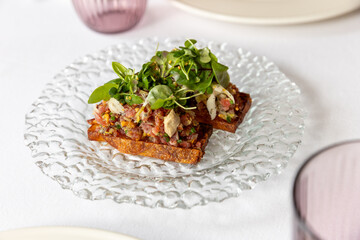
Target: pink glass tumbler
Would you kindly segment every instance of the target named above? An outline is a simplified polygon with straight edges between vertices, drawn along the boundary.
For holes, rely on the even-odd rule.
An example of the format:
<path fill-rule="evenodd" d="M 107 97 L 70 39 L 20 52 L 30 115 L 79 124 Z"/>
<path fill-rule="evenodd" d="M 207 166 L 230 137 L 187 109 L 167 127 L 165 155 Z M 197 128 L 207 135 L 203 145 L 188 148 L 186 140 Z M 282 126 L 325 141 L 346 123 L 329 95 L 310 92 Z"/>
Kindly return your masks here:
<path fill-rule="evenodd" d="M 77 13 L 84 23 L 90 28 L 96 31 L 104 33 L 113 33 L 125 31 L 131 28 L 137 24 L 143 15 L 146 7 L 147 0 L 72 0 L 75 9 Z"/>
<path fill-rule="evenodd" d="M 314 155 L 301 167 L 295 180 L 293 192 L 294 208 L 294 239 L 299 240 L 313 240 L 317 239 L 332 240 L 351 240 L 360 239 L 360 141 L 352 141 L 335 145 L 325 149 Z"/>

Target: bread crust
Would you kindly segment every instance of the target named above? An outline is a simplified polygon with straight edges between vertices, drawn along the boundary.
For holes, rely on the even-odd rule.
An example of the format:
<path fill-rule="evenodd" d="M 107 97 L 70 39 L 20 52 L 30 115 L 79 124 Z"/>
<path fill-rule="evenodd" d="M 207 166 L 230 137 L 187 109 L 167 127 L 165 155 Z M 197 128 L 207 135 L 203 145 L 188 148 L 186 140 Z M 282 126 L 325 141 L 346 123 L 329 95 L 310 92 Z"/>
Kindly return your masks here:
<path fill-rule="evenodd" d="M 139 155 L 156 158 L 164 160 L 169 161 L 188 164 L 195 164 L 199 162 L 205 152 L 205 148 L 207 144 L 212 133 L 213 127 L 210 125 L 205 124 L 201 124 L 201 136 L 199 135 L 199 141 L 201 141 L 202 149 L 196 149 L 176 147 L 170 145 L 158 144 L 150 142 L 133 140 L 125 136 L 116 137 L 105 135 L 99 133 L 99 124 L 92 124 L 88 130 L 88 136 L 89 140 L 98 141 L 105 141 L 122 153 L 135 155 Z"/>
<path fill-rule="evenodd" d="M 211 118 L 207 110 L 208 109 L 197 109 L 193 111 L 196 113 L 196 119 L 201 123 L 203 123 L 211 125 L 216 129 L 218 129 L 234 133 L 244 118 L 251 106 L 252 100 L 249 94 L 245 93 L 239 92 L 238 88 L 235 87 L 236 93 L 233 95 L 235 100 L 235 104 L 238 106 L 238 110 L 235 110 L 235 114 L 238 116 L 230 122 L 228 122 L 218 116 L 217 115 L 215 119 L 211 120 Z"/>

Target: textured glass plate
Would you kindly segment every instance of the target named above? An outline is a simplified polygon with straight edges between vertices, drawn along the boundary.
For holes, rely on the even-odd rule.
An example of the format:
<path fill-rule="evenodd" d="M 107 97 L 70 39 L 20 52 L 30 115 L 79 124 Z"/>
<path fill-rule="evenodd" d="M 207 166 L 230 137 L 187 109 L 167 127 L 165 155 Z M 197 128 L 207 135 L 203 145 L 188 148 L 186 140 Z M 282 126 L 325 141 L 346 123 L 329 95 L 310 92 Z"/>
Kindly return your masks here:
<path fill-rule="evenodd" d="M 47 84 L 41 95 L 32 105 L 31 109 L 26 115 L 25 143 L 30 149 L 36 163 L 46 175 L 57 181 L 64 189 L 71 189 L 76 195 L 90 200 L 111 199 L 118 203 L 128 202 L 151 207 L 178 208 L 190 208 L 197 205 L 203 205 L 209 202 L 219 202 L 230 197 L 238 196 L 243 190 L 251 189 L 258 183 L 281 171 L 299 146 L 303 134 L 305 113 L 301 100 L 299 88 L 292 82 L 271 62 L 264 57 L 255 56 L 248 52 L 225 43 L 201 42 L 197 44 L 202 47 L 207 46 L 219 57 L 219 61 L 229 66 L 231 81 L 237 85 L 240 91 L 250 93 L 253 100 L 253 105 L 235 134 L 222 131 L 215 130 L 206 149 L 206 153 L 201 162 L 194 166 L 169 162 L 151 158 L 121 154 L 106 144 L 88 141 L 87 136 L 87 125 L 86 120 L 92 118 L 93 106 L 87 104 L 88 95 L 98 86 L 116 77 L 111 68 L 111 61 L 117 61 L 128 67 L 133 67 L 138 71 L 142 64 L 154 54 L 158 41 L 160 50 L 168 50 L 183 44 L 183 40 L 147 38 L 136 41 L 126 41 L 93 54 L 80 58 L 56 75 L 52 81 Z"/>

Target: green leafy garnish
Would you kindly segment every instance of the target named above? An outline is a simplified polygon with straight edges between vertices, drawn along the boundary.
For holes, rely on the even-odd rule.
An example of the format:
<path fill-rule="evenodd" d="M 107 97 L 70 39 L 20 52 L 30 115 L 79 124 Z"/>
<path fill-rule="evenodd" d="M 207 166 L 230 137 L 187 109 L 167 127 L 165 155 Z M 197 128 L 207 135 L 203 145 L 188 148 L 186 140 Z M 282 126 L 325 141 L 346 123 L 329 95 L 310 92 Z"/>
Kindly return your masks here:
<path fill-rule="evenodd" d="M 149 103 L 152 109 L 157 109 L 163 107 L 166 101 L 170 100 L 173 93 L 169 86 L 163 85 L 157 85 L 151 89 L 148 95 L 147 100 Z"/>
<path fill-rule="evenodd" d="M 207 63 L 211 61 L 210 52 L 211 51 L 207 48 L 203 48 L 205 49 L 201 49 L 200 52 L 200 62 L 203 63 Z"/>
<path fill-rule="evenodd" d="M 167 143 L 168 142 L 170 141 L 170 138 L 168 134 L 167 133 L 163 133 L 165 134 L 163 135 Z"/>
<path fill-rule="evenodd" d="M 215 75 L 215 77 L 218 83 L 225 88 L 227 88 L 229 84 L 230 80 L 230 78 L 228 72 L 227 73 L 228 67 L 217 62 L 213 61 L 212 60 L 211 64 L 213 71 Z"/>
<path fill-rule="evenodd" d="M 226 120 L 228 123 L 231 123 L 231 118 L 232 117 L 228 116 L 227 115 Z"/>
<path fill-rule="evenodd" d="M 157 51 L 150 61 L 143 64 L 141 69 L 137 74 L 133 69 L 127 68 L 119 62 L 112 62 L 112 67 L 118 78 L 114 79 L 93 91 L 88 101 L 90 103 L 95 103 L 103 100 L 107 101 L 111 98 L 115 98 L 122 104 L 127 104 L 131 105 L 138 104 L 149 104 L 152 109 L 165 108 L 169 109 L 179 107 L 188 110 L 197 108 L 190 105 L 192 104 L 190 99 L 203 94 L 209 94 L 213 93 L 212 83 L 217 83 L 221 85 L 225 88 L 229 86 L 229 80 L 228 67 L 218 62 L 217 58 L 208 47 L 198 49 L 195 45 L 197 41 L 193 39 L 187 39 L 183 45 L 170 51 Z M 147 96 L 139 93 L 142 91 L 148 93 Z"/>
<path fill-rule="evenodd" d="M 110 97 L 109 90 L 113 88 L 113 87 L 117 87 L 117 84 L 116 84 L 112 82 L 109 82 L 105 84 L 104 85 L 97 88 L 96 88 L 90 96 L 88 100 L 88 102 L 89 104 L 96 103 L 102 100 L 106 100 L 105 101 L 109 100 L 111 96 Z"/>
<path fill-rule="evenodd" d="M 128 69 L 121 64 L 117 62 L 112 62 L 112 67 L 115 73 L 120 77 L 125 78 L 126 74 L 127 76 L 128 70 Z"/>
<path fill-rule="evenodd" d="M 139 104 L 143 103 L 143 99 L 140 97 L 134 94 L 130 94 L 125 97 L 125 102 L 131 106 L 135 104 Z"/>

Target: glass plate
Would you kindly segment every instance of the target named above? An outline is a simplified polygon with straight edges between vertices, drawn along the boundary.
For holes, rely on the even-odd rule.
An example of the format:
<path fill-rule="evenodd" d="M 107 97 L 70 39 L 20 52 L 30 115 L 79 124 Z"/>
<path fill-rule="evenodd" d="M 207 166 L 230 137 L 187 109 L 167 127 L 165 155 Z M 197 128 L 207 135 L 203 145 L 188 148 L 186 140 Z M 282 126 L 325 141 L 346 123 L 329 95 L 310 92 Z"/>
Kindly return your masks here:
<path fill-rule="evenodd" d="M 78 196 L 90 200 L 111 199 L 118 203 L 133 203 L 150 207 L 179 208 L 190 208 L 197 205 L 203 205 L 209 202 L 220 202 L 227 198 L 237 196 L 244 190 L 252 189 L 257 183 L 266 180 L 273 174 L 277 174 L 283 169 L 298 147 L 303 136 L 305 112 L 301 100 L 299 88 L 284 75 L 275 65 L 264 57 L 255 56 L 249 52 L 225 43 L 218 43 L 201 41 L 197 44 L 201 47 L 208 46 L 218 57 L 220 62 L 228 66 L 231 80 L 243 92 L 250 93 L 253 101 L 252 107 L 235 134 L 222 131 L 215 130 L 206 149 L 206 153 L 200 163 L 194 166 L 164 161 L 152 158 L 122 154 L 107 144 L 89 141 L 87 137 L 87 119 L 92 118 L 93 106 L 87 104 L 88 95 L 98 86 L 116 77 L 111 68 L 111 61 L 117 61 L 138 71 L 143 63 L 153 55 L 159 42 L 159 50 L 170 50 L 183 44 L 183 39 L 167 39 L 148 38 L 135 41 L 125 41 L 93 54 L 87 55 L 75 61 L 59 73 L 46 86 L 41 95 L 33 104 L 25 119 L 25 143 L 30 149 L 36 163 L 46 175 L 57 181 L 65 189 L 70 189 Z"/>

